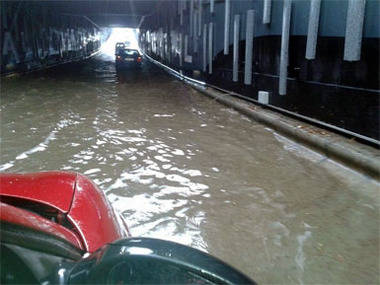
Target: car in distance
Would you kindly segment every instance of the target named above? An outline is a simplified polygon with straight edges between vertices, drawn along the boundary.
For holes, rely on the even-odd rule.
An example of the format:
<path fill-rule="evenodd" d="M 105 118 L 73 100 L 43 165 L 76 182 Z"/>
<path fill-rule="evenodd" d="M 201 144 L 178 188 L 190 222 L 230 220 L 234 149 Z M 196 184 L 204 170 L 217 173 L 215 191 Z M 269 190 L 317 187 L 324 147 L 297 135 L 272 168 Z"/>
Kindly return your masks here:
<path fill-rule="evenodd" d="M 125 48 L 125 44 L 122 42 L 117 42 L 115 46 L 115 54 L 116 54 L 121 50 Z"/>
<path fill-rule="evenodd" d="M 120 49 L 116 52 L 115 56 L 116 66 L 117 68 L 124 67 L 140 67 L 142 62 L 142 57 L 138 50 L 129 48 L 123 48 L 125 49 Z"/>

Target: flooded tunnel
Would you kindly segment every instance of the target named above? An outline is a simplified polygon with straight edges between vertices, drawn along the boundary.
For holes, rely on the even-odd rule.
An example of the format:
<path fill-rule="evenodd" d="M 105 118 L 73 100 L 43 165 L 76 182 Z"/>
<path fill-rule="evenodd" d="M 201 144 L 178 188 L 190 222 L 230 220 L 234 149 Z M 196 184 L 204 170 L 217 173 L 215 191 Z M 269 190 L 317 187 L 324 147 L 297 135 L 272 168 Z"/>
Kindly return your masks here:
<path fill-rule="evenodd" d="M 1 27 L 0 170 L 2 174 L 40 172 L 56 170 L 81 173 L 91 179 L 107 198 L 115 212 L 121 214 L 133 237 L 147 237 L 173 241 L 208 253 L 226 262 L 260 284 L 370 284 L 379 282 L 379 167 L 379 67 L 380 3 L 374 0 L 312 1 L 231 0 L 135 1 L 1 1 Z M 358 153 L 351 160 L 313 146 L 293 133 L 302 131 L 328 145 L 342 145 L 342 152 L 353 149 Z M 123 49 L 137 51 L 142 63 L 131 66 L 118 64 L 116 43 L 123 43 Z M 235 107 L 205 96 L 209 89 L 247 106 L 249 112 L 241 112 Z M 359 159 L 361 165 L 374 161 L 371 173 L 357 167 Z M 276 122 L 269 124 L 250 112 L 264 114 Z M 286 132 L 276 124 L 285 123 L 295 128 Z M 2 205 L 8 203 L 0 188 Z"/>

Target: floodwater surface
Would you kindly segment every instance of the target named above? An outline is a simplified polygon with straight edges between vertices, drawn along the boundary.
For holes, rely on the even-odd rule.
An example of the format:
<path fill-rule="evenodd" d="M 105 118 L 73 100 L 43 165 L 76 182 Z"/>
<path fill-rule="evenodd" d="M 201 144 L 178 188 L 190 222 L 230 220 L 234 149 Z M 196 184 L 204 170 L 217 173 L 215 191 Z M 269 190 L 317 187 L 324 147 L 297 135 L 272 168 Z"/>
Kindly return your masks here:
<path fill-rule="evenodd" d="M 366 284 L 379 282 L 379 205 L 378 184 L 315 153 L 201 94 L 148 63 L 140 70 L 115 71 L 114 63 L 99 57 L 88 61 L 16 78 L 2 78 L 1 95 L 1 142 L 0 171 L 5 172 L 26 172 L 56 170 L 78 171 L 88 176 L 104 191 L 115 209 L 124 215 L 133 236 L 146 236 L 176 241 L 206 251 L 239 269 L 260 283 L 306 284 L 315 283 Z"/>

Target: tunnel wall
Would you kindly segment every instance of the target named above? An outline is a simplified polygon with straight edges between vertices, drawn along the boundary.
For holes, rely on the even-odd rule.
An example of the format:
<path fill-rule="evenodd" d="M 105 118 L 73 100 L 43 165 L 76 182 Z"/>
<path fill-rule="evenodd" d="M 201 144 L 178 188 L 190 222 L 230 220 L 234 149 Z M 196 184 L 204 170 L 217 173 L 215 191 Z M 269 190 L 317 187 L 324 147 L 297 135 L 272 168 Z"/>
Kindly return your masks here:
<path fill-rule="evenodd" d="M 99 50 L 104 32 L 82 17 L 60 13 L 58 10 L 46 5 L 42 2 L 32 1 L 1 1 L 1 71 L 2 75 L 17 72 L 25 72 L 50 66 L 82 59 L 87 57 Z"/>
<path fill-rule="evenodd" d="M 145 18 L 140 28 L 139 43 L 143 51 L 163 63 L 189 76 L 206 81 L 208 83 L 287 110 L 340 127 L 365 136 L 379 140 L 379 101 L 380 23 L 380 2 L 376 0 L 312 0 L 308 1 L 270 0 L 189 0 L 187 1 L 163 1 L 157 12 Z M 246 60 L 246 27 L 252 28 L 253 39 L 250 48 L 252 55 Z M 234 20 L 236 14 L 240 17 L 237 40 L 235 45 L 238 55 L 234 69 Z M 228 1 L 230 6 L 230 12 L 227 43 L 228 53 L 224 52 L 226 11 Z M 247 25 L 248 10 L 252 10 L 254 20 Z M 210 43 L 210 24 L 212 24 L 212 40 Z M 258 97 L 259 91 L 267 92 Z M 290 32 L 287 38 L 286 28 Z M 251 76 L 247 78 L 247 69 Z M 290 11 L 288 17 L 285 11 Z"/>

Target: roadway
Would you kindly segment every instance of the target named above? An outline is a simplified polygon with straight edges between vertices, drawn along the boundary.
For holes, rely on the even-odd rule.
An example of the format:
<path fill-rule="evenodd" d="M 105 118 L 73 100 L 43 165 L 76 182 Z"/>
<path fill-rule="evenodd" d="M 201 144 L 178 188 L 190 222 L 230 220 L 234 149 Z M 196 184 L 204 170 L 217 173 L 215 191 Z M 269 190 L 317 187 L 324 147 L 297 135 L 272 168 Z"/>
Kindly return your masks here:
<path fill-rule="evenodd" d="M 88 176 L 105 192 L 115 209 L 123 213 L 133 235 L 169 239 L 201 249 L 226 261 L 250 276 L 259 283 L 372 283 L 378 281 L 379 223 L 379 207 L 378 184 L 359 174 L 330 161 L 321 165 L 323 157 L 236 112 L 208 98 L 149 63 L 145 62 L 140 70 L 116 71 L 113 60 L 101 55 L 89 60 L 19 77 L 1 79 L 1 135 L 0 170 L 6 172 L 24 172 L 54 170 L 78 171 Z"/>

